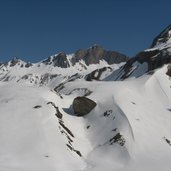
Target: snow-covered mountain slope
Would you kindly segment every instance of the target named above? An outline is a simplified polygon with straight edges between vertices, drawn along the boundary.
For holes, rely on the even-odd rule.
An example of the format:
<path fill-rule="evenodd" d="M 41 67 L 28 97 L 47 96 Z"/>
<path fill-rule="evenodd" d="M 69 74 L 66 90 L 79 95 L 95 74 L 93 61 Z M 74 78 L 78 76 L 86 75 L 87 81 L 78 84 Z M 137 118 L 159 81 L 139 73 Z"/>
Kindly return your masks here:
<path fill-rule="evenodd" d="M 0 82 L 0 169 L 9 171 L 18 170 L 24 171 L 55 170 L 73 171 L 76 170 L 95 171 L 134 170 L 167 170 L 171 167 L 170 163 L 171 155 L 171 124 L 170 126 L 171 118 L 171 93 L 170 88 L 171 82 L 169 78 L 166 74 L 167 66 L 158 70 L 152 75 L 146 75 L 137 79 L 129 80 L 121 82 L 89 82 L 82 80 L 77 80 L 73 82 L 67 82 L 58 92 L 52 91 L 48 88 L 44 87 L 36 87 L 25 85 L 4 82 Z M 98 105 L 88 114 L 79 118 L 73 111 L 72 106 L 74 98 L 80 96 L 85 96 L 86 89 L 90 93 L 86 93 L 86 97 L 93 100 Z"/>
<path fill-rule="evenodd" d="M 111 74 L 106 80 L 123 80 L 132 77 L 139 77 L 145 74 L 152 74 L 152 72 L 156 69 L 161 67 L 165 64 L 167 64 L 171 62 L 171 27 L 170 25 L 167 27 L 154 39 L 152 44 L 150 48 L 145 50 L 144 51 L 139 53 L 134 57 L 129 59 L 127 63 L 116 71 L 114 71 Z"/>
<path fill-rule="evenodd" d="M 9 171 L 102 171 L 145 171 L 160 170 L 169 171 L 171 167 L 171 92 L 171 75 L 170 56 L 167 49 L 159 49 L 159 43 L 162 43 L 156 39 L 156 46 L 141 52 L 138 56 L 127 61 L 126 64 L 109 62 L 117 60 L 110 57 L 109 52 L 103 50 L 99 47 L 94 47 L 89 49 L 85 52 L 80 50 L 77 55 L 65 55 L 64 53 L 52 56 L 47 59 L 35 64 L 28 63 L 16 58 L 6 63 L 0 64 L 0 170 Z M 104 54 L 109 54 L 110 61 L 104 59 Z M 169 46 L 168 39 L 161 41 Z M 96 57 L 92 60 L 92 54 Z"/>

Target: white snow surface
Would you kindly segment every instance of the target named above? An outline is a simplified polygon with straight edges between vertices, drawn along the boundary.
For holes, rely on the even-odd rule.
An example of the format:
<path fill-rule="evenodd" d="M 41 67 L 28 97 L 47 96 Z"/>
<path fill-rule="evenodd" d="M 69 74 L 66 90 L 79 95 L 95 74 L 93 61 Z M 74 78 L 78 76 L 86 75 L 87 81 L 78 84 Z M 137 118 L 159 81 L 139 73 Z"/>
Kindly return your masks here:
<path fill-rule="evenodd" d="M 165 66 L 155 71 L 154 75 L 145 75 L 138 78 L 133 78 L 122 81 L 98 81 L 88 82 L 83 79 L 77 79 L 74 81 L 65 82 L 64 78 L 53 80 L 50 85 L 40 87 L 23 82 L 5 81 L 0 81 L 0 171 L 106 171 L 154 171 L 169 171 L 171 167 L 171 83 L 171 79 L 166 75 L 167 69 L 167 64 Z M 86 97 L 96 102 L 96 107 L 88 114 L 82 117 L 75 116 L 72 109 L 72 103 L 75 97 L 80 96 L 84 96 L 86 90 L 92 92 Z M 27 69 L 17 69 L 17 66 L 10 70 L 10 74 L 18 78 L 28 72 Z M 38 70 L 33 64 L 32 68 L 28 68 L 32 74 L 47 72 L 48 69 L 41 65 Z M 60 125 L 60 119 L 55 115 L 56 111 L 56 106 L 62 114 L 62 122 L 65 128 Z M 57 92 L 52 89 L 62 82 L 64 83 L 64 87 Z M 114 141 L 115 135 L 122 135 L 118 141 Z M 57 69 L 51 68 L 51 72 L 56 74 Z M 72 70 L 68 69 L 65 74 L 67 75 Z M 74 150 L 70 149 L 67 145 L 68 143 Z M 80 151 L 81 156 L 75 152 Z M 142 68 L 147 68 L 145 63 Z M 58 72 L 62 72 L 62 69 L 58 69 Z M 9 71 L 9 67 L 5 68 Z M 69 133 L 66 128 L 71 132 Z"/>

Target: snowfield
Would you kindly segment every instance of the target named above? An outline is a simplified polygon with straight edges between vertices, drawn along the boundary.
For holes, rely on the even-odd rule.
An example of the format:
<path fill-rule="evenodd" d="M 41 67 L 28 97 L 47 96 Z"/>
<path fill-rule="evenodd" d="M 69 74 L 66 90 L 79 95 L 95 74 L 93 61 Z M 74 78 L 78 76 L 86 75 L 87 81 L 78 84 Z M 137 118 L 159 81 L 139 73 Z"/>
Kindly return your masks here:
<path fill-rule="evenodd" d="M 170 170 L 171 166 L 170 159 L 171 161 L 171 93 L 170 89 L 171 83 L 170 78 L 166 75 L 167 69 L 166 65 L 158 70 L 152 75 L 145 75 L 136 79 L 128 79 L 124 81 L 111 81 L 89 82 L 79 79 L 72 82 L 66 82 L 64 87 L 58 93 L 45 86 L 39 87 L 29 85 L 10 82 L 0 82 L 0 89 L 0 170 L 7 171 L 67 171 L 102 171 L 106 170 L 111 171 L 137 171 L 145 170 L 149 171 L 154 170 Z M 97 106 L 88 114 L 82 117 L 75 116 L 71 108 L 73 100 L 75 97 L 84 95 L 84 88 L 92 91 L 87 97 L 96 102 Z M 62 114 L 62 121 L 55 115 L 56 111 L 56 106 Z M 71 145 L 72 150 L 67 145 L 69 141 Z M 63 123 L 64 127 L 60 125 Z"/>

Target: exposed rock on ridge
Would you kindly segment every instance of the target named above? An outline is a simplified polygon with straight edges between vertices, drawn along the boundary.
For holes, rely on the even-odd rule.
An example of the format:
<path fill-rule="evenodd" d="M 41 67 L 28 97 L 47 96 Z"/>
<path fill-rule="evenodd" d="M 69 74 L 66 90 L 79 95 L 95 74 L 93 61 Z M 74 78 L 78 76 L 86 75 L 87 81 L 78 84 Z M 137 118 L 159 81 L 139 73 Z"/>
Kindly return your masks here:
<path fill-rule="evenodd" d="M 171 24 L 165 28 L 153 41 L 151 47 L 152 48 L 156 46 L 157 45 L 161 44 L 162 43 L 166 43 L 171 37 Z"/>
<path fill-rule="evenodd" d="M 125 65 L 121 68 L 113 73 L 114 77 L 114 80 L 122 80 L 132 76 L 137 77 L 141 76 L 146 73 L 152 74 L 154 72 L 152 71 L 161 67 L 165 64 L 171 63 L 171 25 L 170 25 L 164 29 L 154 40 L 152 44 L 150 49 L 148 49 L 139 53 L 134 57 L 129 59 Z M 146 67 L 142 66 L 145 65 Z"/>
<path fill-rule="evenodd" d="M 47 65 L 51 65 L 51 64 L 55 67 L 57 67 L 66 68 L 70 66 L 68 61 L 67 58 L 66 54 L 63 52 L 62 52 L 58 54 L 51 57 L 50 57 L 44 61 L 42 62 Z"/>
<path fill-rule="evenodd" d="M 128 58 L 127 56 L 122 54 L 115 51 L 108 51 L 104 49 L 100 46 L 99 45 L 95 45 L 90 48 L 86 50 L 81 49 L 77 51 L 72 59 L 72 64 L 75 65 L 75 63 L 80 61 L 81 60 L 85 61 L 86 65 L 95 64 L 99 63 L 101 59 L 102 60 L 105 60 L 108 64 L 112 64 L 116 63 L 117 64 L 121 62 L 125 62 L 129 59 Z"/>

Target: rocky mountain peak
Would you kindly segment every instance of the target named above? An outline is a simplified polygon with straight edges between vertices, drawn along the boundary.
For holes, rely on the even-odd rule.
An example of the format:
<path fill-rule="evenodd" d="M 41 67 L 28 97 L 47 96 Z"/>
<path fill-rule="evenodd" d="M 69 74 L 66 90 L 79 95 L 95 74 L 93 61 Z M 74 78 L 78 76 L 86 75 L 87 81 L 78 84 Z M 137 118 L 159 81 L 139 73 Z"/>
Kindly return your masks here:
<path fill-rule="evenodd" d="M 96 64 L 100 62 L 98 61 L 103 59 L 105 50 L 100 46 L 98 45 L 93 45 L 92 47 L 88 49 L 85 57 L 85 63 L 88 65 L 92 64 Z"/>
<path fill-rule="evenodd" d="M 97 44 L 95 44 L 90 47 L 91 48 L 85 49 L 80 49 L 71 55 L 67 55 L 65 52 L 61 52 L 57 54 L 49 56 L 49 57 L 41 62 L 42 63 L 46 65 L 51 65 L 55 67 L 66 68 L 70 67 L 70 65 L 74 66 L 76 63 L 80 63 L 81 61 L 85 62 L 85 63 L 87 66 L 93 64 L 99 64 L 102 60 L 107 62 L 109 65 L 114 64 L 118 64 L 122 62 L 126 62 L 128 59 L 129 58 L 125 55 L 118 52 L 104 49 L 101 45 Z M 5 63 L 0 64 L 0 65 L 5 64 L 3 65 L 12 67 L 16 65 L 21 65 L 21 67 L 25 67 L 24 66 L 27 68 L 33 65 L 32 63 L 27 63 L 21 60 L 17 57 L 14 57 L 9 61 Z M 69 58 L 67 57 L 70 56 Z"/>
<path fill-rule="evenodd" d="M 63 52 L 58 53 L 58 55 L 55 55 L 54 58 L 59 57 L 65 58 L 66 57 L 66 53 L 62 51 Z"/>
<path fill-rule="evenodd" d="M 69 67 L 69 63 L 67 59 L 67 54 L 66 56 L 65 52 L 61 52 L 56 55 L 52 56 L 51 56 L 47 59 L 42 62 L 46 65 L 51 65 L 51 64 L 56 67 L 66 68 Z"/>
<path fill-rule="evenodd" d="M 99 60 L 105 60 L 108 64 L 112 64 L 116 63 L 125 62 L 128 60 L 128 56 L 127 58 L 126 55 L 119 53 L 115 51 L 113 51 L 105 50 L 102 46 L 95 44 L 88 49 L 87 50 L 81 49 L 77 51 L 72 59 L 72 64 L 75 65 L 75 63 L 80 61 L 81 60 L 85 61 L 86 65 L 97 64 L 101 61 Z"/>
<path fill-rule="evenodd" d="M 61 68 L 65 68 L 69 67 L 69 63 L 67 59 L 67 54 L 66 56 L 65 52 L 61 52 L 56 56 L 54 56 L 52 60 L 54 64 L 54 66 L 61 67 Z"/>
<path fill-rule="evenodd" d="M 153 41 L 151 47 L 152 48 L 158 46 L 160 44 L 165 43 L 169 43 L 170 42 L 171 44 L 171 24 L 165 28 Z"/>

